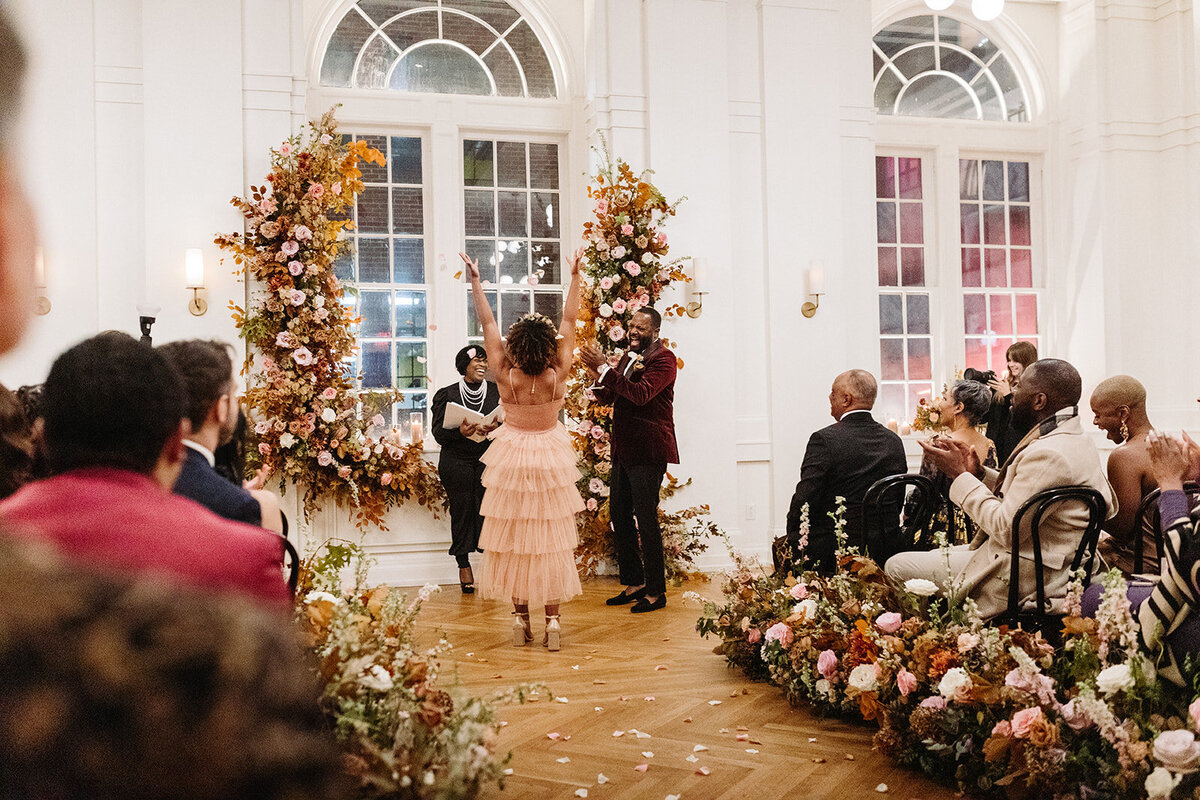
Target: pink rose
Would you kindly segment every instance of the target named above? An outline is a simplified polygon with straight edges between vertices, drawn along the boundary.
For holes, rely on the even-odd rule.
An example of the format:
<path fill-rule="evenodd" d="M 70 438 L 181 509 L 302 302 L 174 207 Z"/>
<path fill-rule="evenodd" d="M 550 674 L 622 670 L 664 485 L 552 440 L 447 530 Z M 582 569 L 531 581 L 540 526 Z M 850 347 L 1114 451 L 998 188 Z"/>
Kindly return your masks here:
<path fill-rule="evenodd" d="M 319 454 L 317 459 L 319 466 L 329 466 L 333 461 L 332 453 L 327 450 L 322 450 Z"/>
<path fill-rule="evenodd" d="M 660 232 L 655 238 L 656 242 L 661 245 L 666 244 L 667 242 L 667 236 L 664 232 Z"/>
<path fill-rule="evenodd" d="M 1092 720 L 1083 711 L 1076 708 L 1074 698 L 1062 706 L 1059 710 L 1060 714 L 1069 727 L 1076 731 L 1080 731 L 1085 729 L 1093 724 Z"/>
<path fill-rule="evenodd" d="M 627 305 L 625 300 L 618 298 L 612 304 L 612 306 L 614 313 L 621 314 L 625 312 Z"/>
<path fill-rule="evenodd" d="M 595 494 L 599 494 L 604 488 L 604 483 L 598 478 L 592 478 L 589 482 L 588 489 Z"/>
<path fill-rule="evenodd" d="M 284 141 L 281 145 L 279 149 L 280 154 L 285 156 L 290 154 L 292 150 L 292 145 L 288 141 Z"/>
<path fill-rule="evenodd" d="M 276 337 L 275 343 L 277 347 L 292 349 L 298 345 L 298 341 L 294 335 L 288 331 L 280 331 Z"/>
<path fill-rule="evenodd" d="M 762 638 L 762 632 L 757 628 L 752 628 L 747 635 L 747 640 L 749 644 L 757 644 Z"/>
<path fill-rule="evenodd" d="M 946 699 L 940 695 L 933 695 L 922 700 L 919 707 L 937 710 L 943 710 L 947 707 L 947 703 Z"/>
<path fill-rule="evenodd" d="M 293 276 L 300 276 L 304 271 L 304 264 L 296 260 L 292 260 L 287 264 L 289 273 Z"/>
<path fill-rule="evenodd" d="M 268 356 L 263 358 L 262 362 L 262 366 L 264 370 L 272 370 L 275 366 L 275 361 L 270 357 Z"/>
<path fill-rule="evenodd" d="M 608 334 L 610 340 L 616 342 L 622 340 L 625 336 L 625 332 L 620 325 L 615 325 L 609 329 Z"/>
<path fill-rule="evenodd" d="M 324 185 L 318 181 L 309 185 L 307 192 L 312 198 L 319 198 L 323 196 L 325 189 Z"/>
<path fill-rule="evenodd" d="M 1044 715 L 1040 707 L 1033 707 L 1020 710 L 1013 715 L 1011 722 L 1013 734 L 1016 738 L 1023 738 L 1027 737 L 1032 726 L 1035 722 L 1044 718 Z"/>
<path fill-rule="evenodd" d="M 293 351 L 292 356 L 296 363 L 302 366 L 307 366 L 312 364 L 313 360 L 313 355 L 307 348 L 302 346 Z"/>
<path fill-rule="evenodd" d="M 893 633 L 901 627 L 902 622 L 902 618 L 901 614 L 894 612 L 886 612 L 879 615 L 875 621 L 875 625 L 881 632 L 889 634 Z"/>
<path fill-rule="evenodd" d="M 294 236 L 298 241 L 306 241 L 311 240 L 313 234 L 312 233 L 311 229 L 304 225 L 300 225 L 295 228 Z"/>
<path fill-rule="evenodd" d="M 377 414 L 373 416 L 371 420 L 371 424 L 377 427 L 383 426 L 386 421 L 381 413 L 377 413 Z"/>
<path fill-rule="evenodd" d="M 390 485 L 393 479 L 393 474 L 390 472 L 384 472 L 380 477 L 381 485 L 386 486 Z"/>
<path fill-rule="evenodd" d="M 837 672 L 838 666 L 838 659 L 835 653 L 828 649 L 821 652 L 818 657 L 817 665 L 818 672 L 826 679 L 832 679 Z"/>
<path fill-rule="evenodd" d="M 288 299 L 293 306 L 298 306 L 303 305 L 307 298 L 307 295 L 301 290 L 297 289 L 293 289 L 289 292 Z"/>
<path fill-rule="evenodd" d="M 956 640 L 957 648 L 960 653 L 966 653 L 980 644 L 980 637 L 976 634 L 968 633 L 961 633 Z"/>
<path fill-rule="evenodd" d="M 633 225 L 629 224 L 623 224 L 620 229 L 622 235 L 629 236 L 633 235 L 635 229 Z"/>
<path fill-rule="evenodd" d="M 1188 707 L 1188 713 L 1194 727 L 1198 730 L 1200 730 L 1200 698 L 1196 698 Z"/>
<path fill-rule="evenodd" d="M 605 434 L 604 428 L 599 425 L 596 425 L 591 428 L 590 434 L 592 438 L 598 440 L 602 438 Z"/>
<path fill-rule="evenodd" d="M 337 472 L 339 478 L 346 479 L 350 477 L 351 473 L 351 466 L 340 466 Z"/>
<path fill-rule="evenodd" d="M 991 733 L 992 736 L 1012 737 L 1012 728 L 1011 723 L 1007 720 L 1002 720 L 997 722 Z"/>
<path fill-rule="evenodd" d="M 613 279 L 609 276 L 605 276 L 600 279 L 599 284 L 602 290 L 606 291 L 611 290 L 614 284 Z"/>
<path fill-rule="evenodd" d="M 914 674 L 905 669 L 901 668 L 896 677 L 896 681 L 897 687 L 902 696 L 906 696 L 916 689 L 918 684 L 918 680 Z"/>
<path fill-rule="evenodd" d="M 284 255 L 289 257 L 295 255 L 299 249 L 299 243 L 294 240 L 288 240 L 280 247 Z"/>
<path fill-rule="evenodd" d="M 626 272 L 631 276 L 637 277 L 641 271 L 640 265 L 633 261 L 626 261 L 623 266 Z"/>
<path fill-rule="evenodd" d="M 586 502 L 585 507 L 586 505 L 587 510 L 593 512 L 597 510 L 598 504 L 595 498 L 589 498 Z"/>
<path fill-rule="evenodd" d="M 258 206 L 261 212 L 265 214 L 274 213 L 277 209 L 277 203 L 273 197 L 266 197 L 259 202 Z"/>
<path fill-rule="evenodd" d="M 778 641 L 781 647 L 785 649 L 790 646 L 793 640 L 793 633 L 789 625 L 783 622 L 779 622 L 769 628 L 765 634 L 765 642 Z"/>
<path fill-rule="evenodd" d="M 265 435 L 270 429 L 270 424 L 264 420 L 257 423 L 254 428 L 256 435 Z"/>
<path fill-rule="evenodd" d="M 794 599 L 801 600 L 808 596 L 808 592 L 805 584 L 801 583 L 794 584 L 789 591 L 789 595 Z"/>
<path fill-rule="evenodd" d="M 271 448 L 269 444 L 265 443 L 260 443 L 258 446 L 258 450 L 261 455 L 265 456 L 269 456 L 271 453 Z"/>
<path fill-rule="evenodd" d="M 604 199 L 600 199 L 596 205 L 595 209 L 596 213 L 602 215 L 607 213 L 608 209 L 608 202 Z"/>
<path fill-rule="evenodd" d="M 337 395 L 337 391 L 332 387 L 328 387 L 321 393 L 321 397 L 326 400 L 331 400 L 335 399 Z"/>
<path fill-rule="evenodd" d="M 1054 701 L 1054 682 L 1052 678 L 1041 673 L 1036 673 L 1030 676 L 1023 675 L 1020 670 L 1014 669 L 1005 675 L 1005 685 L 1023 691 L 1036 695 L 1040 702 L 1049 704 Z"/>

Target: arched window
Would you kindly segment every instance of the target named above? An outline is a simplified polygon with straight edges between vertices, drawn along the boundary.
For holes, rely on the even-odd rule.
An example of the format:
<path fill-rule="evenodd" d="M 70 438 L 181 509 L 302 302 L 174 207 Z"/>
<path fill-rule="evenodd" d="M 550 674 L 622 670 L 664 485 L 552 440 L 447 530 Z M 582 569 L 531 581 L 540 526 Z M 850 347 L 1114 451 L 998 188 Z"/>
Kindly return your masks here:
<path fill-rule="evenodd" d="M 505 0 L 359 0 L 342 18 L 331 37 L 320 68 L 321 86 L 508 97 L 553 98 L 557 96 L 556 80 L 546 52 L 528 21 Z"/>
<path fill-rule="evenodd" d="M 880 114 L 994 121 L 1022 122 L 1030 120 L 1029 102 L 1018 76 L 1004 53 L 983 32 L 952 17 L 931 15 L 906 18 L 883 29 L 874 38 L 875 107 Z"/>

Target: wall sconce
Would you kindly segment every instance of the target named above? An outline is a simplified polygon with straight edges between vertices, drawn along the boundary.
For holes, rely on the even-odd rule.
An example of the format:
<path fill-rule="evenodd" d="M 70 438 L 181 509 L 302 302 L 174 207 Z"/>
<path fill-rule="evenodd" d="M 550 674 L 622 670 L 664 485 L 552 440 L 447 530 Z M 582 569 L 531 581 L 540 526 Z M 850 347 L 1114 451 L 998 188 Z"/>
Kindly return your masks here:
<path fill-rule="evenodd" d="M 43 248 L 37 247 L 35 255 L 35 288 L 34 313 L 40 316 L 48 314 L 51 309 L 51 302 L 45 293 L 47 286 L 44 253 Z"/>
<path fill-rule="evenodd" d="M 185 264 L 186 288 L 192 290 L 193 296 L 188 305 L 189 312 L 195 316 L 200 316 L 206 313 L 208 306 L 206 299 L 200 296 L 205 287 L 203 254 L 201 248 L 188 248 L 185 252 Z"/>
<path fill-rule="evenodd" d="M 813 262 L 813 266 L 808 271 L 808 295 L 814 297 L 813 301 L 803 303 L 801 310 L 802 315 L 807 318 L 812 318 L 819 307 L 819 298 L 824 292 L 823 284 L 824 276 L 821 262 Z"/>
<path fill-rule="evenodd" d="M 692 274 L 688 292 L 698 299 L 687 303 L 685 309 L 689 317 L 696 318 L 701 317 L 703 304 L 703 296 L 707 293 L 705 289 L 707 276 L 707 259 L 697 257 L 692 259 Z"/>

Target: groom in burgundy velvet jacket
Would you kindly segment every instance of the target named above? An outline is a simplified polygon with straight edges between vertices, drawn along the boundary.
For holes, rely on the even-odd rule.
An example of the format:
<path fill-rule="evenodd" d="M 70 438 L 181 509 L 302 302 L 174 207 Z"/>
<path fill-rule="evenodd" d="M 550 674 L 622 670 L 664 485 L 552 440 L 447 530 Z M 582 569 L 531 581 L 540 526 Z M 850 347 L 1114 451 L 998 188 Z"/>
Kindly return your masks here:
<path fill-rule="evenodd" d="M 649 306 L 634 313 L 628 331 L 629 350 L 615 366 L 610 368 L 598 347 L 589 343 L 581 348 L 581 358 L 598 379 L 593 390 L 598 402 L 613 403 L 612 448 L 612 470 L 610 478 L 610 509 L 623 592 L 606 601 L 609 606 L 636 603 L 630 611 L 643 614 L 666 606 L 664 556 L 658 517 L 659 491 L 668 463 L 679 463 L 673 419 L 673 399 L 677 368 L 676 357 L 658 338 L 662 315 Z"/>

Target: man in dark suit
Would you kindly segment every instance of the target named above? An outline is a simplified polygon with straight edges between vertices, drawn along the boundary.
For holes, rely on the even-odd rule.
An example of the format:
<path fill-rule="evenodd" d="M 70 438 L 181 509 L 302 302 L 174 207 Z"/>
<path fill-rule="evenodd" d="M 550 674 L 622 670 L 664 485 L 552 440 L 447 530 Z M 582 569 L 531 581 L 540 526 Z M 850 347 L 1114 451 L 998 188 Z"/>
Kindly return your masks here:
<path fill-rule="evenodd" d="M 862 499 L 871 485 L 882 478 L 907 472 L 907 464 L 902 441 L 899 436 L 874 420 L 871 414 L 877 392 L 877 384 L 870 372 L 855 369 L 845 372 L 835 378 L 829 398 L 831 414 L 837 422 L 811 434 L 801 468 L 801 477 L 791 501 L 786 526 L 789 548 L 795 557 L 799 557 L 800 521 L 804 504 L 808 505 L 809 531 L 804 554 L 821 574 L 831 574 L 836 568 L 834 523 L 829 515 L 836 509 L 838 496 L 845 500 L 845 530 L 850 543 L 860 541 L 862 533 Z M 898 505 L 887 510 L 879 525 L 886 534 L 898 530 Z M 881 542 L 868 542 L 868 548 L 881 564 L 891 553 L 881 553 Z"/>
<path fill-rule="evenodd" d="M 186 448 L 184 465 L 174 488 L 175 493 L 194 500 L 220 516 L 282 533 L 282 520 L 278 499 L 270 492 L 249 488 L 255 484 L 239 486 L 223 478 L 215 469 L 214 451 L 232 438 L 237 422 L 236 382 L 227 344 L 218 341 L 188 340 L 168 343 L 157 348 L 178 373 L 184 385 L 191 429 L 183 442 Z"/>
<path fill-rule="evenodd" d="M 662 315 L 650 306 L 633 313 L 628 332 L 629 349 L 617 364 L 610 368 L 599 348 L 590 343 L 581 348 L 581 358 L 596 376 L 595 396 L 599 402 L 613 403 L 612 448 L 612 470 L 610 478 L 610 510 L 621 580 L 626 589 L 606 602 L 610 605 L 635 604 L 630 611 L 643 614 L 666 606 L 664 556 L 658 516 L 659 492 L 668 463 L 679 463 L 673 419 L 673 399 L 677 368 L 676 357 L 658 338 Z"/>

